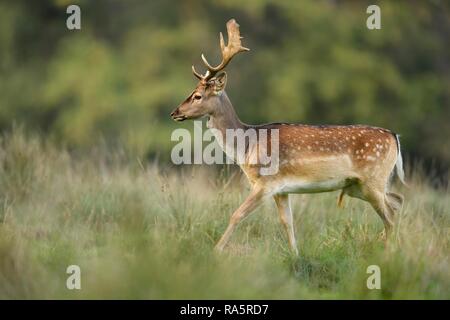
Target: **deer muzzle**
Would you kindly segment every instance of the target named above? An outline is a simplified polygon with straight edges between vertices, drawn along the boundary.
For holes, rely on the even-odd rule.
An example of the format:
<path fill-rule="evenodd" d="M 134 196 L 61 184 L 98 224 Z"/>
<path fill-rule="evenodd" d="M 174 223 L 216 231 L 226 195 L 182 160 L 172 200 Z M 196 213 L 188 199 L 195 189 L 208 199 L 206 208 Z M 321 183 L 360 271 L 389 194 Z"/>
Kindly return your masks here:
<path fill-rule="evenodd" d="M 183 121 L 187 119 L 187 116 L 181 113 L 179 109 L 180 108 L 178 108 L 174 110 L 170 115 L 174 121 Z"/>

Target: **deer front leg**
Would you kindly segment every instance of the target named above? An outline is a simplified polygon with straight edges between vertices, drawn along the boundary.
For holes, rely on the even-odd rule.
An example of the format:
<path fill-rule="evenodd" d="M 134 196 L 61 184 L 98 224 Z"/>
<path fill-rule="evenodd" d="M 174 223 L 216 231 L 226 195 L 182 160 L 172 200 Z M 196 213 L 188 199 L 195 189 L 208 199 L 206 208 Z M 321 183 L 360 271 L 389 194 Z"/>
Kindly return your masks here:
<path fill-rule="evenodd" d="M 276 203 L 281 221 L 285 229 L 287 234 L 290 247 L 293 252 L 298 256 L 298 251 L 295 236 L 293 222 L 293 217 L 289 201 L 289 195 L 274 195 L 274 199 Z"/>
<path fill-rule="evenodd" d="M 223 251 L 236 227 L 240 221 L 250 214 L 260 204 L 263 197 L 263 190 L 259 188 L 255 188 L 257 189 L 253 189 L 249 196 L 246 199 L 232 215 L 228 226 L 226 230 L 217 244 L 216 243 L 215 250 L 218 251 Z"/>

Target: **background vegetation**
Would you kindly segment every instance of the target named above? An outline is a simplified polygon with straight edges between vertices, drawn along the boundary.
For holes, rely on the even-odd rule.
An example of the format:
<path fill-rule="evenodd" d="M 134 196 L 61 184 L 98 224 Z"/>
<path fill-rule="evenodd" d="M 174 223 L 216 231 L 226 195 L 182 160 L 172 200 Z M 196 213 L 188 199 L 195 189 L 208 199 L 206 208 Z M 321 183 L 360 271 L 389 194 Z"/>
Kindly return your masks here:
<path fill-rule="evenodd" d="M 431 161 L 440 169 L 448 168 L 450 161 L 450 55 L 450 5 L 447 1 L 433 0 L 409 1 L 376 1 L 382 7 L 382 30 L 371 31 L 366 28 L 366 8 L 375 1 L 276 1 L 262 0 L 247 1 L 225 0 L 214 1 L 190 0 L 183 1 L 55 0 L 33 1 L 0 1 L 0 131 L 9 130 L 13 122 L 24 124 L 27 130 L 36 130 L 58 142 L 76 149 L 93 147 L 102 139 L 111 145 L 124 145 L 128 151 L 147 158 L 159 156 L 162 161 L 168 160 L 171 130 L 175 127 L 167 114 L 190 93 L 196 82 L 189 69 L 192 64 L 202 67 L 199 53 L 204 52 L 212 61 L 220 59 L 218 31 L 225 32 L 225 21 L 234 16 L 240 24 L 245 44 L 253 50 L 236 58 L 229 68 L 228 92 L 242 120 L 249 123 L 285 121 L 319 124 L 328 123 L 342 124 L 363 123 L 387 127 L 401 134 L 404 148 L 408 155 Z M 82 31 L 68 31 L 65 25 L 67 4 L 78 3 L 82 11 Z M 192 123 L 183 125 L 191 129 Z"/>
<path fill-rule="evenodd" d="M 0 298 L 449 298 L 450 195 L 447 185 L 450 159 L 450 5 L 448 1 L 372 1 L 202 0 L 170 1 L 69 0 L 0 1 Z M 200 53 L 204 52 L 214 62 L 219 60 L 218 31 L 224 32 L 227 19 L 236 17 L 250 52 L 237 57 L 228 68 L 228 93 L 242 121 L 253 123 L 286 121 L 319 124 L 365 123 L 389 128 L 401 134 L 405 158 L 426 162 L 426 170 L 410 166 L 407 175 L 411 188 L 398 190 L 407 196 L 403 211 L 398 216 L 394 240 L 386 249 L 377 236 L 383 226 L 372 209 L 361 201 L 347 199 L 345 211 L 336 209 L 335 194 L 294 196 L 295 225 L 299 240 L 300 257 L 291 257 L 273 203 L 268 202 L 240 226 L 225 254 L 217 257 L 211 250 L 228 223 L 228 217 L 248 192 L 239 175 L 231 176 L 232 167 L 175 168 L 170 164 L 171 131 L 178 127 L 193 128 L 192 123 L 173 123 L 168 114 L 190 93 L 196 82 L 190 71 L 191 63 L 202 69 Z M 66 30 L 66 6 L 77 2 L 82 9 L 82 31 Z M 67 265 L 78 264 L 82 270 L 82 291 L 68 291 L 65 286 Z M 382 30 L 370 31 L 366 28 L 366 6 L 377 2 L 382 10 Z M 366 267 L 377 263 L 382 269 L 382 291 L 366 289 Z M 437 177 L 445 183 L 439 189 L 433 179 Z"/>

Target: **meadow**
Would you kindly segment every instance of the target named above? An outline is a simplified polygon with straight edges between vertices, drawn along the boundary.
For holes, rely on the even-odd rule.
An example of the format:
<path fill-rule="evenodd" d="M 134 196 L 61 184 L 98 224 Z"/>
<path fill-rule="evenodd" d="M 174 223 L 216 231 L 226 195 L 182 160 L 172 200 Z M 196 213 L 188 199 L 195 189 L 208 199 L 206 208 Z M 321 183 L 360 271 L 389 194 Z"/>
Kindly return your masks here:
<path fill-rule="evenodd" d="M 289 252 L 286 237 L 279 221 L 273 201 L 268 201 L 241 224 L 224 253 L 218 255 L 212 249 L 226 227 L 230 215 L 248 193 L 248 186 L 234 166 L 223 167 L 197 166 L 189 168 L 176 168 L 132 157 L 120 148 L 112 151 L 100 146 L 85 153 L 71 152 L 34 136 L 28 136 L 18 130 L 3 135 L 0 142 L 0 299 L 102 299 L 106 298 L 129 299 L 434 299 L 450 299 L 449 247 L 450 243 L 450 195 L 448 189 L 430 187 L 429 179 L 417 168 L 408 170 L 409 189 L 394 183 L 393 188 L 405 195 L 405 205 L 396 218 L 395 232 L 387 247 L 380 238 L 382 223 L 371 207 L 360 200 L 345 198 L 345 209 L 339 209 L 336 204 L 337 193 L 292 196 L 292 201 L 300 254 L 297 258 Z M 67 290 L 66 285 L 66 267 L 73 264 L 81 267 L 81 290 Z M 381 290 L 369 290 L 366 285 L 368 265 L 379 265 L 381 270 Z"/>

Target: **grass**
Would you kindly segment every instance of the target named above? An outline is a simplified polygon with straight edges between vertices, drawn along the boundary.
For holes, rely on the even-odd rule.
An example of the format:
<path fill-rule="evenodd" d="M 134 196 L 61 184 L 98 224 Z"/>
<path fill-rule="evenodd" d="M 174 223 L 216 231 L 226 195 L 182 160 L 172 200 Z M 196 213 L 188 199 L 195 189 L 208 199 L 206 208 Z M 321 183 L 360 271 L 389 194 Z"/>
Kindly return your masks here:
<path fill-rule="evenodd" d="M 411 188 L 400 190 L 406 197 L 405 206 L 397 218 L 395 235 L 387 247 L 378 237 L 383 224 L 367 203 L 346 197 L 344 210 L 336 208 L 336 193 L 293 196 L 293 205 L 300 257 L 291 256 L 273 201 L 268 201 L 241 224 L 224 254 L 217 255 L 211 250 L 226 227 L 229 216 L 249 192 L 243 180 L 235 179 L 228 183 L 230 174 L 198 166 L 183 170 L 160 168 L 155 164 L 127 158 L 123 152 L 107 152 L 101 148 L 84 155 L 70 154 L 34 137 L 28 137 L 17 131 L 3 137 L 0 143 L 0 299 L 34 299 L 38 298 L 79 299 L 127 298 L 148 299 L 317 299 L 450 299 L 449 246 L 450 199 L 448 190 L 432 189 L 420 173 L 410 173 Z M 81 267 L 81 290 L 67 290 L 66 285 L 66 268 L 73 263 Z M 381 267 L 381 290 L 369 290 L 366 285 L 368 266 L 374 264 Z"/>

